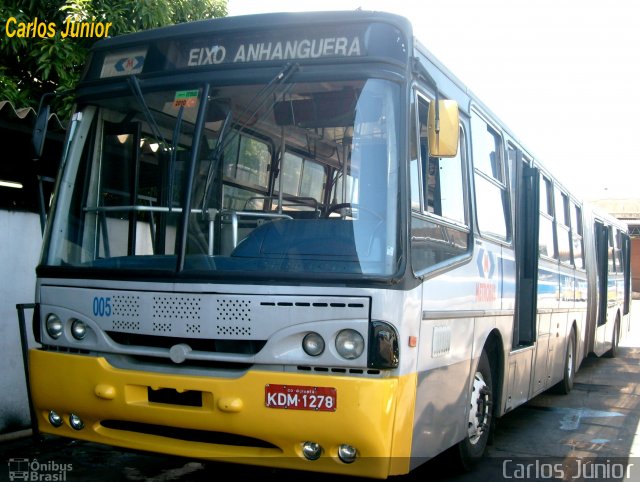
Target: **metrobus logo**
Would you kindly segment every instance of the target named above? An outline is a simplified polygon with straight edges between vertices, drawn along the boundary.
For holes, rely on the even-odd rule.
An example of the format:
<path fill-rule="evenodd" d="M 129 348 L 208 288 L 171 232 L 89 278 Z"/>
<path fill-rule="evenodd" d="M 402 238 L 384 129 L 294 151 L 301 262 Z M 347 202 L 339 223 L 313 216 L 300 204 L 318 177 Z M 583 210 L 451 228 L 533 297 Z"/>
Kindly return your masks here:
<path fill-rule="evenodd" d="M 137 74 L 141 73 L 143 69 L 147 51 L 147 48 L 141 49 L 134 49 L 106 54 L 104 59 L 100 75 L 100 78 L 114 77 L 119 76 Z"/>
<path fill-rule="evenodd" d="M 492 252 L 487 250 L 481 247 L 478 252 L 477 262 L 478 272 L 481 277 L 485 279 L 492 279 L 495 271 L 495 258 Z"/>
<path fill-rule="evenodd" d="M 497 298 L 497 284 L 492 281 L 495 271 L 495 258 L 492 252 L 483 248 L 479 248 L 476 264 L 478 269 L 478 273 L 482 280 L 476 283 L 475 298 L 477 302 L 494 302 Z"/>
<path fill-rule="evenodd" d="M 139 55 L 134 57 L 124 57 L 117 60 L 114 65 L 115 70 L 121 73 L 125 74 L 136 73 L 141 72 L 144 62 L 144 56 Z"/>

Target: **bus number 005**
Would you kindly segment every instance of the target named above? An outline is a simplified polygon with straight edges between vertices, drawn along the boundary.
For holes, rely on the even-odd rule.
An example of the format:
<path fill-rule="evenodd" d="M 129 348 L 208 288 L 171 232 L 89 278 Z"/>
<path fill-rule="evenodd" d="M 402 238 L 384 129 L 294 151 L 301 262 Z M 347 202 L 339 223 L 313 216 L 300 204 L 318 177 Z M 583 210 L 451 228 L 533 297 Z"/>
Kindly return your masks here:
<path fill-rule="evenodd" d="M 94 297 L 93 302 L 93 315 L 101 317 L 107 317 L 111 316 L 112 311 L 111 302 L 111 297 Z"/>

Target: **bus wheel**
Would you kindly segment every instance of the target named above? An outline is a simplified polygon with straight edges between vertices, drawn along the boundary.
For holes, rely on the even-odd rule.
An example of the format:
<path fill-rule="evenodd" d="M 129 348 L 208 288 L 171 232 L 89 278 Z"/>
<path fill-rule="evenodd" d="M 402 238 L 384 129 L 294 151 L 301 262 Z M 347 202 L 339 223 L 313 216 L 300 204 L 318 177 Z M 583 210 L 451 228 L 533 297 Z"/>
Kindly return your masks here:
<path fill-rule="evenodd" d="M 573 388 L 576 364 L 576 337 L 575 330 L 572 328 L 567 344 L 565 356 L 563 374 L 564 372 L 563 378 L 556 386 L 556 392 L 562 394 L 568 394 Z"/>
<path fill-rule="evenodd" d="M 470 397 L 470 406 L 468 422 L 468 433 L 466 438 L 458 444 L 458 449 L 461 463 L 466 470 L 470 470 L 482 457 L 486 448 L 492 424 L 493 396 L 493 383 L 490 363 L 487 353 L 483 351 L 474 377 Z"/>
<path fill-rule="evenodd" d="M 620 320 L 619 313 L 616 317 L 615 325 L 614 325 L 612 337 L 612 344 L 611 348 L 608 352 L 604 353 L 607 358 L 615 358 L 618 352 L 619 336 L 619 332 Z"/>

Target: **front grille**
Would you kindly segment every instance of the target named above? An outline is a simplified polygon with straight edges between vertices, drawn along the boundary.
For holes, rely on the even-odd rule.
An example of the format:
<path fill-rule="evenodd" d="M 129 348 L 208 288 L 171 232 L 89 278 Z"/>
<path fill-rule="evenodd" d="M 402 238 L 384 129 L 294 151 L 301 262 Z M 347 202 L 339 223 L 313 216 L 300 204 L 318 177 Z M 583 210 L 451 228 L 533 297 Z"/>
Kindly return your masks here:
<path fill-rule="evenodd" d="M 62 346 L 46 345 L 42 345 L 41 349 L 44 351 L 49 351 L 54 352 L 74 354 L 81 354 L 86 355 L 92 353 L 88 350 L 81 349 L 75 348 L 71 348 Z"/>
<path fill-rule="evenodd" d="M 377 369 L 346 368 L 338 367 L 305 366 L 297 366 L 297 371 L 310 372 L 325 373 L 359 375 L 364 375 L 379 376 L 381 373 L 381 371 Z"/>
<path fill-rule="evenodd" d="M 109 429 L 133 432 L 164 437 L 185 441 L 233 446 L 275 449 L 280 449 L 267 441 L 245 436 L 220 432 L 193 429 L 172 427 L 161 425 L 143 423 L 117 420 L 104 420 L 99 423 L 104 427 Z"/>
<path fill-rule="evenodd" d="M 226 353 L 252 355 L 256 354 L 266 345 L 266 340 L 236 340 L 214 339 L 187 338 L 164 336 L 156 336 L 133 333 L 127 333 L 108 331 L 105 333 L 116 343 L 127 346 L 138 346 L 168 349 L 177 344 L 187 344 L 192 350 L 196 351 L 216 353 Z"/>
<path fill-rule="evenodd" d="M 228 362 L 209 360 L 192 360 L 188 359 L 181 364 L 177 365 L 168 358 L 140 355 L 127 355 L 124 359 L 129 361 L 127 367 L 139 369 L 143 366 L 147 369 L 151 369 L 156 368 L 162 371 L 166 370 L 167 368 L 174 369 L 177 367 L 182 371 L 190 369 L 201 370 L 224 370 L 225 372 L 238 374 L 242 373 L 251 368 L 254 364 L 248 363 Z M 117 365 L 117 362 L 111 362 Z"/>
<path fill-rule="evenodd" d="M 201 317 L 201 297 L 197 296 L 181 295 L 158 295 L 153 297 L 153 320 L 199 320 Z"/>

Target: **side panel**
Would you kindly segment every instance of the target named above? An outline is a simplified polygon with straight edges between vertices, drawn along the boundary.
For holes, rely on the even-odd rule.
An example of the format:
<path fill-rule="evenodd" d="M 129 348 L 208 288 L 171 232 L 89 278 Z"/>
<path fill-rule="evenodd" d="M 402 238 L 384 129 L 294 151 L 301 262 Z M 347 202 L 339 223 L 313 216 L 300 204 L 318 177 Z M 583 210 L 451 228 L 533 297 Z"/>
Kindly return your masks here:
<path fill-rule="evenodd" d="M 551 375 L 555 361 L 557 348 L 556 336 L 558 332 L 559 316 L 557 312 L 560 284 L 557 262 L 545 259 L 541 259 L 539 264 L 537 302 L 537 327 L 536 352 L 534 360 L 534 375 L 531 382 L 531 390 L 530 397 L 534 396 L 550 387 Z"/>
<path fill-rule="evenodd" d="M 576 270 L 575 275 L 574 304 L 574 310 L 569 321 L 575 321 L 576 325 L 576 357 L 577 362 L 576 369 L 578 369 L 580 362 L 588 355 L 587 342 L 587 318 L 588 302 L 587 298 L 588 282 L 587 272 L 584 270 Z"/>
<path fill-rule="evenodd" d="M 503 257 L 501 246 L 490 242 L 477 240 L 473 259 L 463 266 L 423 282 L 423 318 L 421 323 L 418 356 L 415 418 L 412 447 L 412 466 L 416 466 L 462 440 L 467 435 L 468 401 L 472 374 L 475 370 L 484 345 L 491 331 L 496 329 L 501 333 L 509 333 L 513 323 L 513 289 L 505 290 L 504 285 L 514 286 L 515 270 L 512 253 Z M 505 353 L 510 349 L 510 342 L 505 338 Z M 499 392 L 507 391 L 500 385 Z M 504 293 L 510 293 L 509 297 L 504 297 Z"/>
<path fill-rule="evenodd" d="M 587 228 L 589 247 L 586 251 L 589 295 L 586 326 L 587 348 L 588 352 L 600 356 L 608 353 L 629 328 L 628 303 L 629 294 L 630 268 L 626 227 L 618 223 L 613 219 L 597 213 L 590 212 L 584 216 Z"/>
<path fill-rule="evenodd" d="M 508 356 L 507 374 L 508 378 L 506 385 L 504 407 L 503 412 L 507 412 L 529 400 L 531 373 L 532 375 L 532 363 L 535 352 L 534 347 L 532 346 L 511 352 Z"/>

